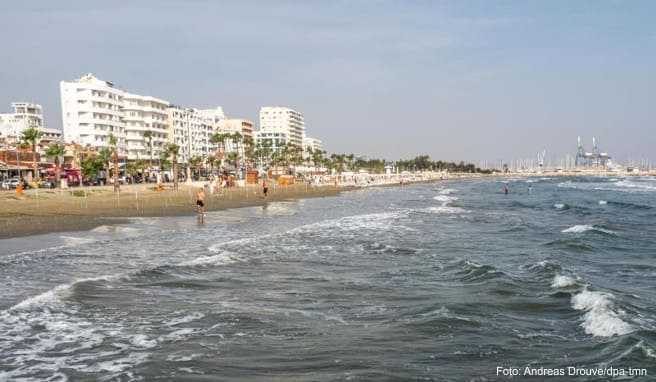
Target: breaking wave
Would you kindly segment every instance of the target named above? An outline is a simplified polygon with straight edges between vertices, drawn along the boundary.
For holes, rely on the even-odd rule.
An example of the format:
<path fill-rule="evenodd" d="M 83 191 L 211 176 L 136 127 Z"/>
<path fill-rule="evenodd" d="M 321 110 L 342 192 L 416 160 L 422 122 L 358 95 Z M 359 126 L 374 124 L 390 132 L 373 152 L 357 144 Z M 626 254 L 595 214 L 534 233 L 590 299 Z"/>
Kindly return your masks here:
<path fill-rule="evenodd" d="M 586 333 L 594 336 L 605 337 L 609 337 L 617 335 L 624 335 L 630 333 L 634 330 L 632 326 L 620 318 L 621 314 L 614 310 L 614 305 L 612 300 L 614 296 L 612 294 L 585 290 L 573 296 L 571 300 L 572 306 L 575 310 L 584 311 L 582 326 Z"/>
<path fill-rule="evenodd" d="M 563 233 L 584 233 L 589 231 L 593 231 L 610 235 L 615 235 L 616 233 L 614 231 L 592 225 L 577 225 L 570 227 L 561 231 Z"/>

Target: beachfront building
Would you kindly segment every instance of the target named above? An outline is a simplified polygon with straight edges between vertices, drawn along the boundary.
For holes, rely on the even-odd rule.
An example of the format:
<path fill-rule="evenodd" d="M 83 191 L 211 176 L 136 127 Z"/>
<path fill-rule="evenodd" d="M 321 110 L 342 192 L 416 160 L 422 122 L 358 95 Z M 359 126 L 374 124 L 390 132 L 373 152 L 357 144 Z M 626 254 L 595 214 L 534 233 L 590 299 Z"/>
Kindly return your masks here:
<path fill-rule="evenodd" d="M 323 148 L 322 141 L 316 138 L 307 137 L 303 137 L 303 152 L 308 153 L 310 149 L 314 152 L 319 151 L 323 151 Z"/>
<path fill-rule="evenodd" d="M 204 157 L 213 152 L 216 148 L 211 144 L 210 139 L 214 132 L 214 119 L 198 109 L 176 106 L 172 106 L 167 109 L 168 117 L 168 130 L 169 142 L 176 144 L 180 147 L 178 158 L 178 162 L 182 163 L 186 163 L 191 157 L 198 156 Z"/>
<path fill-rule="evenodd" d="M 254 140 L 253 124 L 250 120 L 242 119 L 231 118 L 222 120 L 216 127 L 215 132 L 225 134 L 232 134 L 237 133 L 241 134 L 242 138 L 242 142 L 249 139 Z M 226 140 L 226 151 L 229 152 L 233 151 L 237 151 L 241 145 L 238 148 L 232 140 Z"/>
<path fill-rule="evenodd" d="M 125 92 L 114 87 L 113 83 L 99 79 L 90 73 L 72 81 L 61 81 L 60 86 L 60 91 L 62 111 L 62 117 L 64 140 L 68 142 L 73 142 L 97 148 L 108 147 L 110 143 L 109 135 L 114 135 L 117 139 L 118 152 L 120 156 L 126 156 L 126 143 L 125 124 L 123 110 Z"/>
<path fill-rule="evenodd" d="M 169 127 L 168 126 L 168 102 L 154 97 L 125 93 L 123 99 L 123 117 L 125 124 L 125 134 L 127 154 L 128 160 L 150 160 L 158 158 L 164 149 L 168 140 Z"/>
<path fill-rule="evenodd" d="M 259 114 L 260 120 L 260 124 L 259 137 L 264 140 L 274 139 L 283 140 L 287 143 L 300 147 L 303 145 L 303 138 L 305 134 L 305 125 L 303 115 L 299 112 L 287 107 L 262 107 Z"/>
<path fill-rule="evenodd" d="M 8 113 L 0 113 L 0 137 L 5 139 L 8 142 L 14 142 L 20 139 L 21 134 L 25 129 L 32 128 L 36 128 L 49 138 L 55 135 L 62 136 L 58 129 L 46 129 L 44 122 L 42 109 L 41 105 L 27 102 L 15 102 L 11 104 L 12 112 Z"/>
<path fill-rule="evenodd" d="M 264 131 L 260 130 L 255 132 L 255 144 L 261 146 L 271 149 L 272 151 L 276 151 L 280 149 L 286 145 L 290 141 L 286 133 L 280 132 L 274 132 Z"/>

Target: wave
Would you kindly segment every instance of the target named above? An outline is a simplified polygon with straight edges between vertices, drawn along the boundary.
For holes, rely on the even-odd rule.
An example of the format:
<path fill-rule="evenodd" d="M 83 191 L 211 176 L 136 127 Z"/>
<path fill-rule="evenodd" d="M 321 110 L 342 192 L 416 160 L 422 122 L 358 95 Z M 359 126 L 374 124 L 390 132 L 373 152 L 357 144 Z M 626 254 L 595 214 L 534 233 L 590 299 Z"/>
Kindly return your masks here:
<path fill-rule="evenodd" d="M 452 202 L 458 200 L 458 199 L 459 198 L 446 195 L 438 195 L 432 198 L 435 199 L 433 200 L 444 202 Z"/>
<path fill-rule="evenodd" d="M 120 233 L 132 235 L 142 232 L 138 229 L 133 227 L 122 226 L 116 225 L 101 225 L 91 230 L 91 232 L 98 233 Z"/>
<path fill-rule="evenodd" d="M 557 203 L 553 205 L 553 207 L 559 210 L 565 210 L 570 208 L 569 205 L 562 203 Z"/>
<path fill-rule="evenodd" d="M 423 210 L 424 211 L 429 213 L 438 214 L 456 214 L 467 213 L 471 212 L 467 210 L 460 207 L 446 206 L 432 206 L 434 207 L 429 207 Z"/>
<path fill-rule="evenodd" d="M 441 189 L 439 192 L 439 194 L 444 195 L 448 195 L 456 193 L 459 190 L 454 189 L 446 188 L 445 189 Z"/>
<path fill-rule="evenodd" d="M 552 284 L 550 285 L 554 288 L 566 288 L 577 285 L 577 280 L 572 277 L 564 275 L 557 274 L 554 278 Z"/>
<path fill-rule="evenodd" d="M 607 205 L 608 203 L 607 201 L 603 200 L 599 200 L 598 204 L 601 205 Z"/>
<path fill-rule="evenodd" d="M 101 281 L 112 281 L 117 279 L 121 276 L 113 275 L 106 275 L 104 276 L 78 279 L 70 283 L 59 285 L 47 291 L 35 296 L 26 299 L 2 312 L 0 314 L 12 312 L 18 310 L 23 310 L 35 308 L 41 308 L 54 303 L 60 302 L 61 297 L 68 295 L 77 284 L 88 282 Z"/>
<path fill-rule="evenodd" d="M 583 317 L 583 322 L 581 325 L 587 334 L 602 337 L 611 337 L 617 335 L 625 335 L 635 330 L 631 325 L 621 319 L 619 314 L 613 310 L 614 305 L 612 301 L 614 295 L 607 293 L 591 291 L 584 289 L 583 291 L 573 296 L 571 300 L 572 307 L 577 310 L 586 312 Z"/>
<path fill-rule="evenodd" d="M 592 225 L 577 225 L 570 227 L 561 231 L 563 233 L 584 233 L 590 231 L 592 231 L 606 234 L 611 235 L 617 235 L 614 231 Z"/>
<path fill-rule="evenodd" d="M 469 282 L 480 281 L 486 280 L 498 277 L 505 274 L 494 267 L 490 265 L 479 264 L 475 262 L 467 260 L 465 260 L 458 263 L 462 267 L 456 273 L 461 281 L 465 281 Z"/>

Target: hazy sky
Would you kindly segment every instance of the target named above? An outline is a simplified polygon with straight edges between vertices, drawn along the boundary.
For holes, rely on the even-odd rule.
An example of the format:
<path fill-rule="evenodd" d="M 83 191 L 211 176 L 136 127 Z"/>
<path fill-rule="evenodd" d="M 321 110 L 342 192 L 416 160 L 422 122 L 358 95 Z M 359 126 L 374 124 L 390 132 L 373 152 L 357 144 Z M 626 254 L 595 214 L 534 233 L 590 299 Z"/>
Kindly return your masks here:
<path fill-rule="evenodd" d="M 196 0 L 118 1 L 29 1 L 0 2 L 0 37 L 0 110 L 8 112 L 10 101 L 29 100 L 44 105 L 47 125 L 60 129 L 59 81 L 91 72 L 125 90 L 156 96 L 184 106 L 202 107 L 223 106 L 228 116 L 249 118 L 257 123 L 259 106 L 278 105 L 290 106 L 305 114 L 308 135 L 321 138 L 329 151 L 362 153 L 391 159 L 425 153 L 440 159 L 489 160 L 529 157 L 546 148 L 550 157 L 575 151 L 576 135 L 582 135 L 587 145 L 594 134 L 603 148 L 620 159 L 650 157 L 656 160 L 656 1 L 356 1 L 208 1 Z"/>

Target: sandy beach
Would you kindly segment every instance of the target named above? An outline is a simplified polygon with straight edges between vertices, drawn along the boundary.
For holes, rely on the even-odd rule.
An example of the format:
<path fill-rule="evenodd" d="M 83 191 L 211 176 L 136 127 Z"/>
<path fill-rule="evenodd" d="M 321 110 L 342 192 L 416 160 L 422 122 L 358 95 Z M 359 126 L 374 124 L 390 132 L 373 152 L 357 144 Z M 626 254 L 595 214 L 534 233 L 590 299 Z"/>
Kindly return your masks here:
<path fill-rule="evenodd" d="M 19 197 L 13 192 L 0 192 L 0 239 L 55 232 L 87 230 L 101 225 L 121 223 L 132 217 L 145 217 L 195 215 L 195 191 L 199 186 L 180 185 L 179 191 L 173 191 L 170 186 L 160 192 L 152 190 L 152 185 L 122 186 L 120 194 L 115 194 L 111 187 L 94 187 L 64 190 L 31 190 Z M 206 195 L 206 211 L 262 205 L 269 202 L 335 195 L 346 188 L 330 186 L 313 187 L 303 184 L 272 187 L 267 198 L 263 198 L 260 187 L 254 186 L 222 189 L 220 192 Z"/>
<path fill-rule="evenodd" d="M 19 197 L 14 191 L 0 192 L 0 239 L 56 232 L 89 230 L 101 225 L 125 223 L 130 217 L 149 217 L 195 215 L 195 191 L 205 183 L 197 182 L 191 185 L 180 184 L 178 191 L 174 191 L 169 183 L 162 192 L 155 191 L 153 184 L 123 185 L 119 194 L 114 193 L 111 186 L 97 187 L 72 188 L 67 190 L 29 190 Z M 271 187 L 267 199 L 263 197 L 260 186 L 250 185 L 243 187 L 224 188 L 214 193 L 206 193 L 206 211 L 213 211 L 235 208 L 262 205 L 269 202 L 338 195 L 340 192 L 363 187 L 398 187 L 402 178 L 406 184 L 413 183 L 460 179 L 475 179 L 487 177 L 539 177 L 550 176 L 565 177 L 582 175 L 578 173 L 513 173 L 485 175 L 477 174 L 461 174 L 425 173 L 408 176 L 394 175 L 390 176 L 342 177 L 336 187 L 332 179 L 319 185 L 301 184 Z M 614 175 L 606 173 L 593 173 L 587 175 L 605 176 Z M 362 179 L 370 179 L 368 183 Z"/>

